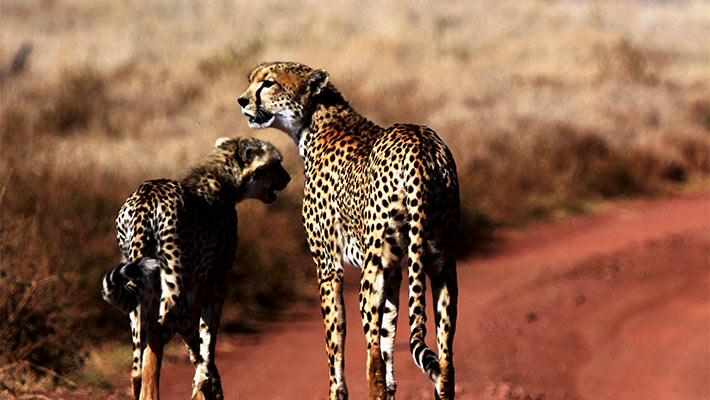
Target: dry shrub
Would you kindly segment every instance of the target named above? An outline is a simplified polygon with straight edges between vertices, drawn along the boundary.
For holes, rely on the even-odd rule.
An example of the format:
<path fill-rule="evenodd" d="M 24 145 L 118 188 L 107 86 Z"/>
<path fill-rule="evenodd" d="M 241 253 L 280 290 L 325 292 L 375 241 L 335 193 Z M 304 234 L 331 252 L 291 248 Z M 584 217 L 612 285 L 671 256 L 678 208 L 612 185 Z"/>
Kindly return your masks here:
<path fill-rule="evenodd" d="M 621 58 L 623 70 L 633 82 L 646 85 L 656 85 L 659 81 L 657 72 L 650 64 L 647 54 L 637 46 L 628 38 L 622 38 L 616 46 L 616 50 Z"/>
<path fill-rule="evenodd" d="M 421 92 L 416 81 L 411 79 L 400 82 L 394 82 L 378 88 L 371 92 L 365 92 L 356 81 L 347 81 L 337 87 L 343 93 L 348 101 L 356 110 L 379 124 L 386 126 L 396 123 L 409 123 L 424 124 L 428 117 L 440 109 L 443 103 L 443 96 L 432 96 Z"/>
<path fill-rule="evenodd" d="M 180 113 L 187 107 L 199 100 L 202 95 L 202 86 L 195 82 L 185 83 L 180 82 L 173 87 L 173 95 L 174 101 L 167 106 L 167 115 L 172 116 Z"/>
<path fill-rule="evenodd" d="M 706 175 L 710 174 L 710 147 L 707 139 L 691 137 L 689 137 L 682 139 L 678 139 L 675 144 L 682 155 L 682 157 L 688 171 L 695 171 Z"/>
<path fill-rule="evenodd" d="M 464 165 L 460 174 L 464 223 L 472 216 L 484 215 L 498 223 L 515 225 L 526 221 L 584 212 L 589 201 L 663 193 L 670 184 L 684 182 L 692 174 L 706 174 L 708 150 L 701 140 L 668 138 L 665 145 L 670 148 L 677 147 L 682 155 L 682 161 L 675 160 L 653 150 L 621 141 L 614 142 L 597 133 L 583 130 L 567 124 L 543 124 L 526 121 L 515 135 L 501 133 L 489 137 L 483 145 L 485 150 Z M 480 224 L 480 219 L 472 218 L 473 223 Z"/>
<path fill-rule="evenodd" d="M 102 271 L 115 259 L 112 249 L 114 240 L 109 233 L 112 225 L 111 216 L 118 204 L 110 199 L 116 195 L 110 181 L 102 185 L 84 181 L 79 177 L 63 178 L 44 173 L 39 175 L 18 169 L 3 179 L 2 217 L 3 228 L 0 234 L 0 256 L 2 260 L 2 292 L 0 296 L 0 312 L 4 322 L 0 329 L 3 365 L 8 366 L 0 377 L 4 384 L 21 389 L 23 380 L 34 379 L 49 374 L 55 384 L 68 382 L 63 376 L 74 371 L 83 362 L 86 340 L 98 337 L 115 327 L 114 318 L 107 318 L 99 293 L 98 285 Z M 29 375 L 17 373 L 24 368 Z"/>
<path fill-rule="evenodd" d="M 22 260 L 23 265 L 18 272 L 8 273 L 6 266 L 2 270 L 3 289 L 0 299 L 0 317 L 3 321 L 3 325 L 0 329 L 0 345 L 3 349 L 1 357 L 3 368 L 0 372 L 0 381 L 9 388 L 21 389 L 26 385 L 34 386 L 35 380 L 49 374 L 54 384 L 61 383 L 64 375 L 71 373 L 79 367 L 85 358 L 83 337 L 76 332 L 80 326 L 72 314 L 65 312 L 74 306 L 66 295 L 72 292 L 72 282 L 63 276 L 58 276 L 49 272 L 49 260 L 44 260 L 40 266 L 29 260 Z M 8 244 L 3 240 L 3 254 Z"/>
<path fill-rule="evenodd" d="M 630 161 L 626 159 L 603 138 L 594 133 L 580 132 L 567 126 L 552 126 L 537 133 L 529 151 L 538 161 L 538 167 L 532 171 L 524 185 L 532 189 L 537 181 L 547 178 L 550 179 L 548 191 L 563 187 L 582 198 L 597 196 L 610 197 L 637 195 L 643 192 L 643 186 L 634 175 Z"/>
<path fill-rule="evenodd" d="M 693 102 L 691 106 L 691 116 L 692 120 L 702 127 L 707 131 L 710 132 L 710 100 L 698 100 Z"/>
<path fill-rule="evenodd" d="M 17 158 L 21 157 L 21 153 L 24 146 L 28 141 L 29 137 L 28 133 L 30 129 L 30 119 L 24 110 L 19 107 L 14 107 L 10 106 L 3 109 L 0 118 L 0 156 L 6 161 L 7 165 L 15 165 Z"/>
<path fill-rule="evenodd" d="M 151 70 L 139 61 L 132 60 L 112 70 L 101 72 L 90 66 L 64 71 L 57 80 L 33 82 L 29 79 L 14 84 L 10 101 L 3 108 L 3 141 L 10 141 L 27 136 L 37 135 L 72 136 L 80 133 L 93 134 L 115 138 L 140 136 L 152 122 L 165 118 L 176 118 L 192 111 L 192 107 L 203 97 L 205 84 L 199 74 L 195 73 L 169 79 L 170 73 L 164 70 Z M 157 85 L 165 86 L 164 90 L 154 90 Z"/>
<path fill-rule="evenodd" d="M 50 98 L 50 106 L 42 110 L 42 115 L 38 127 L 40 131 L 50 132 L 60 134 L 69 134 L 85 128 L 98 117 L 105 116 L 107 111 L 108 101 L 106 93 L 106 85 L 102 76 L 92 69 L 86 69 L 74 72 L 67 72 L 65 77 L 61 81 L 61 86 L 51 93 L 46 93 Z"/>
<path fill-rule="evenodd" d="M 300 225 L 300 200 L 287 194 L 281 196 L 275 204 L 266 206 L 252 200 L 239 206 L 239 242 L 234 266 L 228 277 L 229 281 L 226 307 L 238 309 L 227 310 L 227 315 L 237 313 L 238 318 L 225 321 L 226 329 L 231 330 L 257 319 L 272 319 L 297 299 L 302 298 L 304 289 L 310 279 L 313 263 L 307 248 L 304 232 Z"/>

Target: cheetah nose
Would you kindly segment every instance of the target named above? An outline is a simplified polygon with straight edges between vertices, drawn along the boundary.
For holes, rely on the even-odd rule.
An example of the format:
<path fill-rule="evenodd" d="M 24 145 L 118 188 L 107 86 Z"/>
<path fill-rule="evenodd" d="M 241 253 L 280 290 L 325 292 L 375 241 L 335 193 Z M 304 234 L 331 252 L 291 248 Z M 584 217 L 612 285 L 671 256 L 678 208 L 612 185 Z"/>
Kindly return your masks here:
<path fill-rule="evenodd" d="M 249 103 L 249 100 L 247 98 L 241 97 L 237 100 L 242 107 L 246 107 Z"/>

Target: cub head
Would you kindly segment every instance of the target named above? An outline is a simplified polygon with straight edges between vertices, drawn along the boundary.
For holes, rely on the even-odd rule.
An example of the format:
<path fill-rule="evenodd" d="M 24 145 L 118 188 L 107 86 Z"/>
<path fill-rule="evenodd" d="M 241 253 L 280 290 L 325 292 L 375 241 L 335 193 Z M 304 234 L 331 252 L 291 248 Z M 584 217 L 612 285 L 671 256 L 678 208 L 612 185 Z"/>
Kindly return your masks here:
<path fill-rule="evenodd" d="M 258 199 L 266 203 L 272 203 L 277 199 L 276 192 L 284 189 L 290 180 L 290 176 L 281 165 L 282 159 L 281 153 L 270 143 L 252 137 L 240 137 L 238 138 L 221 138 L 216 141 L 214 153 L 223 156 L 225 161 L 222 170 L 228 174 L 233 180 L 232 184 L 238 189 L 237 198 L 241 200 L 251 198 Z M 236 165 L 229 161 L 236 160 Z"/>
<path fill-rule="evenodd" d="M 328 73 L 322 70 L 315 70 L 305 65 L 288 62 L 276 62 L 259 65 L 249 74 L 249 85 L 237 100 L 242 108 L 242 112 L 249 118 L 248 123 L 251 128 L 258 129 L 269 127 L 273 127 L 284 131 L 297 141 L 298 132 L 302 129 L 313 98 L 321 92 L 328 83 L 329 77 Z"/>

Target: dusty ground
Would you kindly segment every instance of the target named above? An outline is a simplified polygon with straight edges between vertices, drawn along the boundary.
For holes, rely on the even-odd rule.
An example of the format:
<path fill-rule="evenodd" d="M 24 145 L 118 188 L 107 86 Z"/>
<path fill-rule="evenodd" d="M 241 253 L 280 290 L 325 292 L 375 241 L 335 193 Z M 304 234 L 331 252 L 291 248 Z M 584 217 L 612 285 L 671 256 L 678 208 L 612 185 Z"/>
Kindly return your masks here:
<path fill-rule="evenodd" d="M 706 194 L 671 199 L 631 202 L 597 216 L 502 233 L 494 254 L 460 262 L 460 300 L 458 333 L 456 339 L 457 394 L 460 399 L 704 399 L 710 394 L 710 217 L 710 197 Z M 218 360 L 227 399 L 321 399 L 327 396 L 327 373 L 320 311 L 316 305 L 297 310 L 285 321 L 272 324 L 261 335 L 220 337 Z M 349 334 L 346 353 L 347 379 L 352 399 L 365 399 L 364 370 L 364 340 L 357 311 L 356 270 L 349 269 L 347 296 Z M 406 318 L 400 318 L 396 352 L 396 373 L 399 399 L 432 398 L 432 389 L 423 374 L 415 367 L 408 352 Z M 186 362 L 166 362 L 160 387 L 164 399 L 189 398 L 192 367 Z M 435 343 L 430 332 L 429 343 Z"/>

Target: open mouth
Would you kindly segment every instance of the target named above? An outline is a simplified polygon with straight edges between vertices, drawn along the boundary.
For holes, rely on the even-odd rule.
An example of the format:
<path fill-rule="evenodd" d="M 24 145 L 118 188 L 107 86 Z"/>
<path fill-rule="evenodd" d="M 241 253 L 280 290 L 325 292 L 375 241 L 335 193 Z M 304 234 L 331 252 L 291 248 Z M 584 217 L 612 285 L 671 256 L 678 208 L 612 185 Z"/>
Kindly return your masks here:
<path fill-rule="evenodd" d="M 255 116 L 250 116 L 249 121 L 249 123 L 258 124 L 260 125 L 269 122 L 275 116 L 272 113 L 261 108 L 257 108 Z"/>
<path fill-rule="evenodd" d="M 273 190 L 268 190 L 266 193 L 266 195 L 264 201 L 265 203 L 270 204 L 276 201 L 278 196 L 277 197 L 277 193 Z"/>
<path fill-rule="evenodd" d="M 277 184 L 270 187 L 266 190 L 267 203 L 271 203 L 275 201 L 276 200 L 278 196 L 278 192 L 280 192 L 284 189 L 285 189 L 290 179 Z"/>

